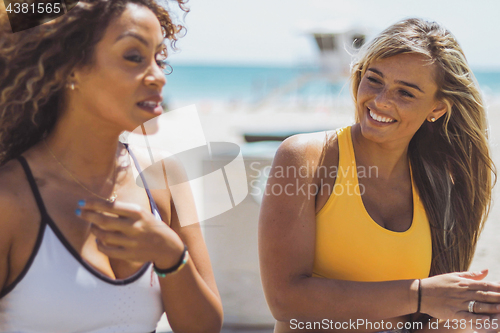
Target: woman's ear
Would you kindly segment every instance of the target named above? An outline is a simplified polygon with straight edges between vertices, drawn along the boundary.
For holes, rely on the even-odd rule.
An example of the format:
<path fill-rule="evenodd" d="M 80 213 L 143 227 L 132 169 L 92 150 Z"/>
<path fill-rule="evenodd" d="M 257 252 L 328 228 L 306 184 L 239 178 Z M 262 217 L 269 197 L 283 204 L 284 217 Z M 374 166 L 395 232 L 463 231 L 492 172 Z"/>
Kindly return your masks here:
<path fill-rule="evenodd" d="M 446 100 L 440 100 L 442 101 L 438 101 L 435 107 L 429 114 L 427 117 L 427 121 L 433 122 L 435 121 L 444 115 L 451 110 L 451 103 Z"/>
<path fill-rule="evenodd" d="M 66 87 L 72 89 L 70 90 L 75 90 L 76 83 L 75 74 L 73 71 L 67 78 Z"/>
<path fill-rule="evenodd" d="M 67 80 L 67 87 L 69 87 L 73 90 L 75 90 L 75 88 L 78 88 L 81 82 L 82 78 L 82 77 L 84 74 L 84 70 L 80 69 L 73 69 L 73 71 L 68 75 Z"/>

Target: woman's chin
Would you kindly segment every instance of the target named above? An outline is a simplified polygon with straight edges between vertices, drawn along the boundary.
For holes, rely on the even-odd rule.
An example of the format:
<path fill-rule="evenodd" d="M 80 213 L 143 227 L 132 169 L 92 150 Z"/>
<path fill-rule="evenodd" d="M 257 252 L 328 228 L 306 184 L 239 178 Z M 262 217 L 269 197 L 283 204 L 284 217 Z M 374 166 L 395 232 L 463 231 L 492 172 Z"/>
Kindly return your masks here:
<path fill-rule="evenodd" d="M 389 135 L 390 135 L 386 128 L 381 129 L 376 127 L 374 127 L 364 121 L 361 121 L 360 126 L 360 131 L 362 136 L 366 139 L 377 143 L 381 143 L 385 141 L 387 141 Z"/>
<path fill-rule="evenodd" d="M 149 120 L 142 123 L 138 122 L 133 122 L 129 125 L 127 127 L 125 130 L 132 133 L 137 134 L 144 135 L 144 129 L 147 135 L 149 135 L 156 134 L 159 130 L 160 129 L 159 122 L 159 117 L 155 117 L 155 118 Z"/>

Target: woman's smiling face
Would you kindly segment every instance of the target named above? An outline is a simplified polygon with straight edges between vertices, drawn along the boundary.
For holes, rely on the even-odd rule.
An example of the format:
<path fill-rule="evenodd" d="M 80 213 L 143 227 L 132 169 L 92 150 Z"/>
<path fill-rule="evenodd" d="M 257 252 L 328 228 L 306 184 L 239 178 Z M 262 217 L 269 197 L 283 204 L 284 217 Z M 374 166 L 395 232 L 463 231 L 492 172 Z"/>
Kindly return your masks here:
<path fill-rule="evenodd" d="M 401 54 L 396 56 L 375 60 L 369 64 L 359 84 L 357 98 L 357 111 L 359 116 L 361 131 L 364 137 L 378 143 L 401 141 L 408 143 L 423 123 L 433 117 L 437 119 L 445 113 L 447 108 L 445 103 L 435 98 L 438 88 L 435 80 L 436 70 L 434 65 L 428 63 L 428 59 L 421 55 L 415 54 Z"/>
<path fill-rule="evenodd" d="M 120 131 L 125 130 L 131 131 L 143 123 L 161 114 L 163 110 L 159 105 L 162 100 L 161 91 L 166 82 L 163 57 L 161 53 L 164 39 L 159 21 L 151 10 L 143 6 L 130 3 L 122 14 L 111 21 L 103 37 L 96 46 L 93 63 L 86 68 L 79 69 L 74 71 L 75 90 L 69 92 L 74 101 L 75 108 L 81 107 L 92 115 Z"/>

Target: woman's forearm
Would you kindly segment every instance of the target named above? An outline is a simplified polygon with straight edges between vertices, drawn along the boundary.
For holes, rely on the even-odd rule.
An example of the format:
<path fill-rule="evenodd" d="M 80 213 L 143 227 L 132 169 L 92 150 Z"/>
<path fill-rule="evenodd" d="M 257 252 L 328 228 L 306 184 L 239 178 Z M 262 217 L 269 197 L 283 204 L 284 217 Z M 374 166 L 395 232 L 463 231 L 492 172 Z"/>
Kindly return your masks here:
<path fill-rule="evenodd" d="M 220 332 L 221 329 L 223 316 L 222 305 L 219 298 L 209 287 L 198 272 L 192 260 L 189 260 L 184 268 L 176 273 L 167 275 L 163 278 L 159 278 L 164 308 L 172 328 L 176 332 Z"/>
<path fill-rule="evenodd" d="M 288 321 L 292 319 L 300 319 L 315 320 L 330 319 L 336 321 L 345 321 L 362 319 L 369 320 L 377 320 L 402 316 L 416 312 L 418 305 L 418 280 L 405 280 L 378 282 L 360 282 L 328 279 L 312 277 L 302 277 L 289 282 L 287 286 L 275 293 L 276 297 L 268 300 L 276 318 L 281 321 Z"/>

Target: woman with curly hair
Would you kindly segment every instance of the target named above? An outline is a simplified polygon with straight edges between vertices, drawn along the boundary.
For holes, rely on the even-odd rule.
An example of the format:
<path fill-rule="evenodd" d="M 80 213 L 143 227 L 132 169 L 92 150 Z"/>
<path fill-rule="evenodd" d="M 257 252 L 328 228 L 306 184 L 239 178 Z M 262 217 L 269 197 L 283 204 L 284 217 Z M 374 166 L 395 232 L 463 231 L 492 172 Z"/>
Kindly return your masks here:
<path fill-rule="evenodd" d="M 180 332 L 219 332 L 222 324 L 222 306 L 199 225 L 181 226 L 169 189 L 149 189 L 144 178 L 145 189 L 137 186 L 132 170 L 148 163 L 149 154 L 118 141 L 122 131 L 132 131 L 145 122 L 162 114 L 161 93 L 166 81 L 164 72 L 165 40 L 175 42 L 182 26 L 175 24 L 169 12 L 153 0 L 82 0 L 64 16 L 34 28 L 12 34 L 4 11 L 0 16 L 0 223 L 0 332 L 153 332 L 164 311 L 173 330 Z M 178 0 L 179 7 L 187 12 L 184 1 Z"/>
<path fill-rule="evenodd" d="M 412 326 L 411 319 L 418 320 L 420 313 L 436 318 L 461 320 L 459 327 L 448 322 L 450 329 L 457 328 L 471 331 L 481 319 L 496 318 L 496 331 L 500 309 L 500 284 L 481 281 L 488 272 L 466 272 L 471 262 L 479 235 L 489 211 L 494 170 L 488 147 L 486 114 L 479 90 L 461 48 L 451 33 L 437 23 L 416 19 L 407 19 L 390 26 L 360 51 L 352 69 L 351 81 L 356 113 L 356 124 L 335 131 L 297 135 L 284 141 L 276 154 L 262 205 L 259 226 L 259 246 L 263 284 L 270 308 L 277 321 L 275 333 L 311 327 L 317 330 L 356 329 L 360 331 L 407 330 L 430 330 L 430 326 Z M 342 325 L 359 319 L 379 324 L 354 326 Z M 492 320 L 485 328 L 495 328 Z M 445 320 L 440 327 L 447 329 Z"/>

